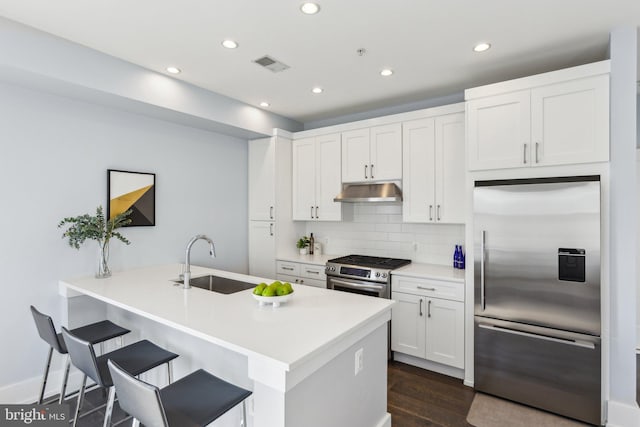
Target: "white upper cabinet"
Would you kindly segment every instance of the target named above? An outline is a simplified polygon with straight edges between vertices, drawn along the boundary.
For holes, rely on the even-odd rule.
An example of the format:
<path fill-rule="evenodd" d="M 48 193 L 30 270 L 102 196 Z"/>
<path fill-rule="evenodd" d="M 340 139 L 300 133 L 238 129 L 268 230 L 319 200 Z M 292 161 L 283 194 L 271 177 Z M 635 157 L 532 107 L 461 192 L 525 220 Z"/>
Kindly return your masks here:
<path fill-rule="evenodd" d="M 370 130 L 371 137 L 370 154 L 370 168 L 369 175 L 371 180 L 380 181 L 398 180 L 402 179 L 402 131 L 400 123 L 373 127 Z"/>
<path fill-rule="evenodd" d="M 609 64 L 605 61 L 597 63 L 468 90 L 466 92 L 468 170 L 482 170 L 519 167 L 532 167 L 609 161 Z"/>
<path fill-rule="evenodd" d="M 264 220 L 269 221 L 275 219 L 275 161 L 276 153 L 275 142 L 270 138 L 263 138 L 265 139 L 254 140 L 249 143 L 248 163 L 249 171 L 249 220 Z"/>
<path fill-rule="evenodd" d="M 470 170 L 491 169 L 518 167 L 526 166 L 530 157 L 528 151 L 530 144 L 530 91 L 521 91 L 507 94 L 478 99 L 467 102 L 468 150 L 468 165 Z"/>
<path fill-rule="evenodd" d="M 609 138 L 609 77 L 604 75 L 536 88 L 531 91 L 532 143 L 532 165 L 547 165 L 607 161 L 609 157 L 609 147 L 606 142 Z"/>
<path fill-rule="evenodd" d="M 464 113 L 458 113 L 403 122 L 403 222 L 465 223 L 465 195 Z"/>
<path fill-rule="evenodd" d="M 402 179 L 402 138 L 401 125 L 398 123 L 349 131 L 342 133 L 342 182 L 386 181 Z"/>
<path fill-rule="evenodd" d="M 309 221 L 339 221 L 342 217 L 341 204 L 332 200 L 341 192 L 341 143 L 340 134 L 332 134 L 316 137 L 299 139 L 293 142 L 293 219 Z"/>

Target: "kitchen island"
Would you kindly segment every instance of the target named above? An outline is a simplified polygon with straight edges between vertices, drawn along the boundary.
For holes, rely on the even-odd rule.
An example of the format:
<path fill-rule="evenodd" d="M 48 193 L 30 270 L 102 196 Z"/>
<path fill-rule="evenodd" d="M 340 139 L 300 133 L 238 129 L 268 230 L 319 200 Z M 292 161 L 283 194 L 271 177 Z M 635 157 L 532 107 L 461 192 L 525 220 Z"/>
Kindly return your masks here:
<path fill-rule="evenodd" d="M 183 289 L 172 282 L 180 271 L 180 263 L 113 273 L 112 277 L 105 279 L 83 278 L 60 281 L 60 292 L 67 300 L 67 323 L 69 327 L 106 317 L 133 330 L 126 342 L 145 338 L 181 355 L 173 366 L 176 379 L 198 368 L 205 368 L 217 376 L 253 391 L 248 406 L 248 425 L 257 427 L 302 426 L 322 426 L 379 427 L 392 425 L 386 406 L 387 323 L 390 319 L 393 301 L 295 284 L 291 300 L 277 308 L 258 305 L 248 290 L 226 295 L 197 288 Z M 255 284 L 271 280 L 224 271 L 192 266 L 192 277 L 209 274 Z M 240 410 L 234 409 L 213 424 L 221 426 L 239 426 Z M 162 385 L 167 382 L 159 369 L 149 381 Z M 359 368 L 356 354 L 361 352 Z"/>

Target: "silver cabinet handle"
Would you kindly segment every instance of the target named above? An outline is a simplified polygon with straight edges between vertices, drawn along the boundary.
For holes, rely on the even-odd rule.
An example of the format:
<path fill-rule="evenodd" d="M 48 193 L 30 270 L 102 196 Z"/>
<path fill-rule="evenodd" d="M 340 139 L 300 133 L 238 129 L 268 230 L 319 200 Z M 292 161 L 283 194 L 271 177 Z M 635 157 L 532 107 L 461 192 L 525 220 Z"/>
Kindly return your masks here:
<path fill-rule="evenodd" d="M 317 274 L 317 276 L 320 272 L 319 271 L 307 270 L 306 271 L 306 272 L 312 274 Z"/>
<path fill-rule="evenodd" d="M 525 143 L 524 145 L 523 152 L 523 163 L 526 164 L 527 164 L 527 145 L 529 145 Z"/>
<path fill-rule="evenodd" d="M 436 288 L 431 288 L 419 286 L 417 286 L 417 289 L 424 290 L 432 291 L 436 291 Z"/>
<path fill-rule="evenodd" d="M 315 212 L 316 210 L 315 217 L 317 219 L 319 219 L 318 210 L 318 206 L 315 206 Z"/>
<path fill-rule="evenodd" d="M 423 316 L 422 307 L 423 301 L 422 297 L 419 302 L 419 315 L 422 316 Z"/>
<path fill-rule="evenodd" d="M 427 317 L 430 318 L 431 316 L 431 305 L 432 301 L 430 299 L 428 302 L 428 313 Z"/>
<path fill-rule="evenodd" d="M 429 205 L 429 220 L 432 221 L 433 219 L 433 205 Z"/>
<path fill-rule="evenodd" d="M 312 220 L 314 218 L 313 211 L 313 206 L 310 206 L 310 216 Z"/>
<path fill-rule="evenodd" d="M 273 223 L 270 223 L 269 228 L 270 236 L 273 236 L 274 235 L 273 228 Z"/>
<path fill-rule="evenodd" d="M 371 179 L 374 179 L 374 165 L 372 164 L 371 163 L 370 168 L 371 173 L 370 176 L 371 174 Z"/>
<path fill-rule="evenodd" d="M 553 337 L 515 330 L 491 325 L 479 324 L 478 327 L 484 329 L 527 337 L 546 341 L 550 341 L 584 348 L 591 349 L 595 349 L 595 344 L 590 342 L 577 340 L 573 340 Z"/>
<path fill-rule="evenodd" d="M 367 173 L 367 169 L 368 165 L 364 165 L 364 175 L 365 179 L 368 179 Z"/>
<path fill-rule="evenodd" d="M 480 253 L 480 302 L 482 311 L 486 310 L 485 309 L 485 230 L 481 230 Z"/>
<path fill-rule="evenodd" d="M 538 163 L 539 163 L 539 153 L 538 155 L 539 149 L 539 142 L 536 142 L 535 145 L 535 162 Z"/>
<path fill-rule="evenodd" d="M 272 206 L 270 206 L 269 211 L 269 213 L 270 219 L 274 219 L 273 212 L 274 207 Z"/>
<path fill-rule="evenodd" d="M 440 221 L 441 219 L 440 211 L 441 205 L 438 204 L 437 206 L 436 215 L 437 220 Z"/>
<path fill-rule="evenodd" d="M 281 267 L 283 270 L 293 271 L 295 269 L 291 267 L 283 267 L 285 266 Z"/>

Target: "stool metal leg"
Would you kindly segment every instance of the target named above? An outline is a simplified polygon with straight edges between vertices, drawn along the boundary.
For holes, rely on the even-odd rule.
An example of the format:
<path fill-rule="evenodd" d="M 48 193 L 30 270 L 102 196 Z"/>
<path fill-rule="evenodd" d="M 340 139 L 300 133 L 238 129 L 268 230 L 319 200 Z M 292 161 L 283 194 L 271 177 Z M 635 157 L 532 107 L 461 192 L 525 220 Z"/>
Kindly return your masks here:
<path fill-rule="evenodd" d="M 38 404 L 42 404 L 45 392 L 50 366 L 51 361 L 53 352 L 53 347 L 50 347 L 49 350 L 45 368 L 44 374 L 41 385 L 41 389 L 38 401 Z"/>
<path fill-rule="evenodd" d="M 81 386 L 77 399 L 78 399 L 75 412 L 75 417 L 74 415 L 72 427 L 76 427 L 79 415 L 80 409 L 82 405 L 84 397 L 87 378 L 87 374 L 83 374 L 82 383 L 81 381 Z"/>
<path fill-rule="evenodd" d="M 167 363 L 168 371 L 168 382 L 170 385 L 173 381 L 173 374 L 172 361 L 170 361 Z"/>
<path fill-rule="evenodd" d="M 60 393 L 59 402 L 57 403 L 61 404 L 64 402 L 70 368 L 71 363 L 70 358 L 68 354 L 66 354 L 65 357 L 66 361 L 65 362 L 65 367 L 62 380 L 62 385 Z"/>
<path fill-rule="evenodd" d="M 139 427 L 140 425 L 140 421 L 134 418 L 132 423 L 132 427 Z"/>
<path fill-rule="evenodd" d="M 111 424 L 111 420 L 113 409 L 115 398 L 115 388 L 116 387 L 112 386 L 109 389 L 109 395 L 107 403 L 107 406 L 105 410 L 104 427 L 110 427 Z"/>
<path fill-rule="evenodd" d="M 246 427 L 247 426 L 246 421 L 246 399 L 242 401 L 242 421 L 241 423 L 242 427 Z"/>

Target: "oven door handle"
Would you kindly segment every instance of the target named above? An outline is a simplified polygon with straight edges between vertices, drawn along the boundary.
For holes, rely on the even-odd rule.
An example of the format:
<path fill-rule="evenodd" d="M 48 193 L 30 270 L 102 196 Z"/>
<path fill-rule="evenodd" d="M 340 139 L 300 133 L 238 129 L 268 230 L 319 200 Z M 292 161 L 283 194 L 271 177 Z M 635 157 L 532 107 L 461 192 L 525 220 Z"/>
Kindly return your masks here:
<path fill-rule="evenodd" d="M 344 281 L 332 278 L 329 280 L 333 283 L 334 283 L 346 286 L 350 288 L 357 289 L 361 289 L 376 292 L 378 292 L 383 289 L 383 286 L 377 286 L 371 287 L 373 286 L 362 285 L 357 283 Z"/>

